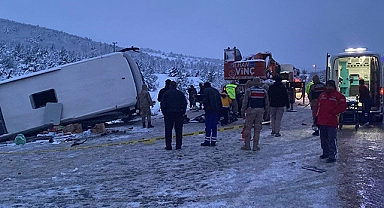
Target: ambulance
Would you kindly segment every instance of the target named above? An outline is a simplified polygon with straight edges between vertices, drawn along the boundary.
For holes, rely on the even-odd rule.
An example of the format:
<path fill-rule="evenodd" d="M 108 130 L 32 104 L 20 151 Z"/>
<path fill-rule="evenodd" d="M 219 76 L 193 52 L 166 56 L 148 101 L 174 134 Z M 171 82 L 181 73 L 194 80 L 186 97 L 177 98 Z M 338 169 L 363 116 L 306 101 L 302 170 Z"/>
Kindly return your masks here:
<path fill-rule="evenodd" d="M 347 98 L 347 102 L 358 101 L 359 91 L 359 80 L 363 79 L 366 85 L 369 87 L 370 93 L 373 103 L 371 110 L 371 120 L 381 122 L 383 121 L 383 104 L 384 100 L 383 96 L 384 92 L 384 78 L 382 60 L 381 54 L 368 51 L 366 48 L 348 48 L 342 53 L 332 56 L 328 54 L 327 55 L 326 80 L 332 80 L 336 81 L 337 89 Z M 359 114 L 361 114 L 362 108 L 362 104 L 358 103 Z"/>

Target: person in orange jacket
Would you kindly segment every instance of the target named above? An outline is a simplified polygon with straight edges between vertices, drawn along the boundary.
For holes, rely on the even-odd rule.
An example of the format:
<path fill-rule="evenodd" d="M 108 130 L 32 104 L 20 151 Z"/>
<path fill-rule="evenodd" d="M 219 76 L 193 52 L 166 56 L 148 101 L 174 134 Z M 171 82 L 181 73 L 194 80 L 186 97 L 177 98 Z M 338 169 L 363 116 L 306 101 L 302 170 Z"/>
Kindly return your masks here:
<path fill-rule="evenodd" d="M 223 121 L 221 123 L 222 126 L 228 124 L 228 120 L 229 108 L 231 104 L 232 101 L 228 95 L 225 89 L 223 89 L 223 90 L 220 95 L 221 95 L 222 108 L 220 113 L 223 117 Z"/>
<path fill-rule="evenodd" d="M 315 122 L 319 127 L 320 132 L 321 146 L 323 153 L 320 157 L 322 160 L 327 158 L 326 162 L 331 163 L 336 161 L 337 147 L 337 138 L 338 118 L 339 114 L 345 111 L 347 107 L 346 100 L 345 96 L 340 93 L 336 90 L 336 84 L 334 80 L 327 80 L 325 88 L 327 89 L 322 93 L 321 93 L 315 104 Z"/>

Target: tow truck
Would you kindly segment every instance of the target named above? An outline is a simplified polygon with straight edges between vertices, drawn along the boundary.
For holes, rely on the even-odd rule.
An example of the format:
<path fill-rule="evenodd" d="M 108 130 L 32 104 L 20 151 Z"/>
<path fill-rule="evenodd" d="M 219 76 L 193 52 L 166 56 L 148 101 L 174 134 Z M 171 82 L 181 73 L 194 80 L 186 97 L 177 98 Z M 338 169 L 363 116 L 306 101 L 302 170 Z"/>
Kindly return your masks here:
<path fill-rule="evenodd" d="M 269 79 L 277 73 L 279 73 L 279 66 L 277 62 L 272 58 L 272 52 L 262 52 L 255 54 L 243 59 L 242 54 L 241 56 L 240 50 L 235 47 L 231 48 L 228 47 L 227 49 L 224 49 L 224 80 L 238 80 L 240 84 L 245 84 L 247 80 L 250 80 L 256 77 L 259 77 L 263 79 Z"/>
<path fill-rule="evenodd" d="M 240 52 L 240 50 L 235 47 L 231 48 L 229 47 L 226 49 L 224 49 L 224 80 L 234 80 L 238 81 L 238 86 L 240 93 L 244 92 L 246 87 L 245 85 L 248 80 L 251 80 L 256 77 L 259 77 L 264 80 L 271 79 L 276 75 L 280 75 L 283 79 L 283 81 L 289 91 L 290 97 L 291 107 L 291 111 L 296 96 L 295 94 L 297 89 L 303 90 L 305 86 L 305 82 L 300 82 L 300 80 L 295 80 L 296 75 L 299 70 L 295 68 L 292 64 L 288 64 L 280 65 L 277 61 L 272 58 L 272 52 L 260 52 L 256 54 L 251 55 L 247 57 L 243 58 Z M 304 95 L 303 93 L 300 98 L 301 99 L 302 97 L 304 102 Z"/>

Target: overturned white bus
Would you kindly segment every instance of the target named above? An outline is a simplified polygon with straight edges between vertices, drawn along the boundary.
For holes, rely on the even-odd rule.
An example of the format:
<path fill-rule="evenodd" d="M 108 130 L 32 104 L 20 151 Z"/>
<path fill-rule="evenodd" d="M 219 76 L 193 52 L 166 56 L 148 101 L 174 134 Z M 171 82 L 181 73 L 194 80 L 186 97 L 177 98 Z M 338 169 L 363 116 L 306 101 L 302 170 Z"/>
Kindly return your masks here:
<path fill-rule="evenodd" d="M 27 134 L 46 129 L 49 124 L 64 125 L 76 122 L 82 123 L 87 121 L 102 122 L 125 117 L 130 115 L 136 111 L 136 98 L 141 89 L 143 82 L 143 78 L 135 61 L 126 52 L 117 52 L 64 65 L 5 80 L 0 82 L 0 141 L 11 138 L 18 133 L 22 133 Z"/>

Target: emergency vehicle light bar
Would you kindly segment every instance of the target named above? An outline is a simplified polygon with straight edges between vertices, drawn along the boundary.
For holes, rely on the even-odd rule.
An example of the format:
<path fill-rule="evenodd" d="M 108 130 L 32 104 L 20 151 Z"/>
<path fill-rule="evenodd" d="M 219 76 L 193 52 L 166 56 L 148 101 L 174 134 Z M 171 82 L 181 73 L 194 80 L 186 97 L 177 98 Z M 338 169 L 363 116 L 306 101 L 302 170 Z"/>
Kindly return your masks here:
<path fill-rule="evenodd" d="M 361 48 L 348 48 L 343 51 L 347 52 L 362 52 L 367 51 L 367 48 L 363 48 L 359 47 Z"/>

